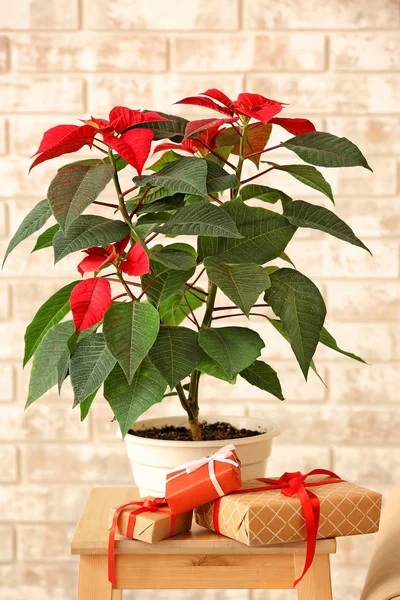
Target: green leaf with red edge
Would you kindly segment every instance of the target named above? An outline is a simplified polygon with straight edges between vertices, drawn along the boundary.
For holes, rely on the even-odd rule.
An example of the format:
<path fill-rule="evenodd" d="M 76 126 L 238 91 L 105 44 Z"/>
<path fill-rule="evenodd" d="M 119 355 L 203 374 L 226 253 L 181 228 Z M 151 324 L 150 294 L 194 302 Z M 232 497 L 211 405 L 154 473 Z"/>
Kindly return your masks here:
<path fill-rule="evenodd" d="M 272 124 L 253 123 L 248 126 L 244 151 L 244 155 L 246 156 L 256 152 L 261 152 L 265 147 L 270 137 L 272 129 Z M 241 137 L 237 130 L 232 127 L 228 127 L 217 136 L 216 141 L 216 146 L 233 146 L 232 154 L 239 155 L 240 153 L 240 145 Z M 260 155 L 249 158 L 257 167 L 260 163 L 261 155 Z"/>
<path fill-rule="evenodd" d="M 121 240 L 128 235 L 130 230 L 128 226 L 125 222 L 117 220 L 109 219 L 96 215 L 80 215 L 65 233 L 61 230 L 56 233 L 53 239 L 53 243 L 55 263 L 59 262 L 63 258 L 71 253 L 86 249 L 92 246 L 100 246 Z"/>
<path fill-rule="evenodd" d="M 75 286 L 79 284 L 79 281 L 75 281 L 63 287 L 54 294 L 39 308 L 30 324 L 27 327 L 25 334 L 25 346 L 23 363 L 24 367 L 38 349 L 46 334 L 52 327 L 58 323 L 67 315 L 70 310 L 70 295 Z"/>
<path fill-rule="evenodd" d="M 114 302 L 105 315 L 103 325 L 103 332 L 108 348 L 120 364 L 129 384 L 133 377 L 142 360 L 146 357 L 157 337 L 160 325 L 160 318 L 157 310 L 150 304 L 135 301 L 126 303 Z"/>
<path fill-rule="evenodd" d="M 72 291 L 70 298 L 70 304 L 75 326 L 77 331 L 82 331 L 101 321 L 105 314 L 111 305 L 111 287 L 108 279 L 98 278 L 91 278 L 82 281 L 76 285 Z"/>
<path fill-rule="evenodd" d="M 19 244 L 41 228 L 44 225 L 51 215 L 51 209 L 48 200 L 44 199 L 37 204 L 28 214 L 23 220 L 8 245 L 3 262 L 3 266 L 8 256 Z"/>
<path fill-rule="evenodd" d="M 100 194 L 112 179 L 113 167 L 100 161 L 100 163 L 93 166 L 73 165 L 58 172 L 48 188 L 48 198 L 51 209 L 55 218 L 63 230 L 67 231 L 70 226 L 82 213 Z"/>
<path fill-rule="evenodd" d="M 34 402 L 50 389 L 57 384 L 58 378 L 58 363 L 66 348 L 68 348 L 68 341 L 74 331 L 74 326 L 72 321 L 66 321 L 55 325 L 47 332 L 35 354 L 32 367 L 29 386 L 28 396 L 25 408 Z"/>
<path fill-rule="evenodd" d="M 167 387 L 167 383 L 158 370 L 152 363 L 149 358 L 145 358 L 136 371 L 130 384 L 127 381 L 123 371 L 118 363 L 104 382 L 104 395 L 110 406 L 119 424 L 123 438 L 136 420 L 153 405 L 162 401 L 165 391 Z"/>
<path fill-rule="evenodd" d="M 122 136 L 117 137 L 109 133 L 104 132 L 103 135 L 104 142 L 117 152 L 125 160 L 136 169 L 139 175 L 141 175 L 143 167 L 149 155 L 154 134 L 151 130 L 146 128 L 146 129 L 133 129 L 126 131 Z"/>

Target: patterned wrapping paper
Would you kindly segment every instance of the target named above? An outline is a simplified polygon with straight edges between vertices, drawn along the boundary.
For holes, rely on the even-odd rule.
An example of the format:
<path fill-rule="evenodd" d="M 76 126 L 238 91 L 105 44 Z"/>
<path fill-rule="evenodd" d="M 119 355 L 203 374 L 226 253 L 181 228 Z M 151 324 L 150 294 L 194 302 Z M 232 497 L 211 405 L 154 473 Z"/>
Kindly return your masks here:
<path fill-rule="evenodd" d="M 281 490 L 275 489 L 270 491 L 231 494 L 221 498 L 218 519 L 220 533 L 250 546 L 259 546 L 289 542 L 302 541 L 306 539 L 305 521 L 300 500 L 297 496 L 288 497 L 282 494 Z M 381 494 L 345 481 L 309 488 L 313 493 L 317 495 L 320 501 L 320 516 L 317 539 L 372 533 L 378 531 L 381 509 Z M 196 522 L 203 527 L 213 530 L 214 501 L 195 509 Z M 264 484 L 257 480 L 250 480 L 243 484 L 242 489 L 257 487 Z M 310 481 L 321 480 L 319 476 L 309 478 Z"/>

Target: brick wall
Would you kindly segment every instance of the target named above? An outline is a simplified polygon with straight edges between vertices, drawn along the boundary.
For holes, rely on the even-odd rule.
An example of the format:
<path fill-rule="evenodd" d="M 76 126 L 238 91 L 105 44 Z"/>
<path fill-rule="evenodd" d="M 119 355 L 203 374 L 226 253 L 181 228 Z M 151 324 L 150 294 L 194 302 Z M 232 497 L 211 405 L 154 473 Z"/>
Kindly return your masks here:
<path fill-rule="evenodd" d="M 0 235 L 2 255 L 10 235 L 25 214 L 44 194 L 59 161 L 43 164 L 27 176 L 29 161 L 45 128 L 92 114 L 100 116 L 115 104 L 166 110 L 178 99 L 216 85 L 231 96 L 245 88 L 290 103 L 284 114 L 311 117 L 321 129 L 348 136 L 364 150 L 375 174 L 359 169 L 326 172 L 336 194 L 338 213 L 349 222 L 372 250 L 375 257 L 315 232 L 299 234 L 289 250 L 299 268 L 319 283 L 328 304 L 330 329 L 346 347 L 362 354 L 371 364 L 368 368 L 323 351 L 317 358 L 327 389 L 313 375 L 306 385 L 286 345 L 266 328 L 268 360 L 281 374 L 287 399 L 284 404 L 264 398 L 254 387 L 219 388 L 205 382 L 202 389 L 203 410 L 214 408 L 217 395 L 220 414 L 245 414 L 269 417 L 285 424 L 284 433 L 275 445 L 270 472 L 318 466 L 334 468 L 345 476 L 387 492 L 400 475 L 400 295 L 398 238 L 400 231 L 399 172 L 400 126 L 400 0 L 202 0 L 23 0 L 0 3 Z M 38 307 L 62 283 L 76 277 L 76 256 L 53 268 L 49 250 L 30 256 L 30 241 L 14 252 L 1 275 L 0 302 L 0 537 L 0 597 L 5 600 L 72 600 L 75 596 L 77 564 L 69 555 L 69 538 L 91 485 L 131 483 L 131 474 L 122 444 L 116 438 L 108 407 L 99 399 L 89 419 L 81 425 L 76 411 L 71 411 L 71 392 L 67 388 L 59 399 L 54 391 L 24 414 L 28 373 L 21 370 L 24 329 Z M 358 599 L 373 540 L 341 539 L 333 571 L 336 598 Z M 206 599 L 288 600 L 293 592 L 210 593 Z M 303 198 L 318 199 L 282 173 L 276 182 Z M 131 595 L 136 600 L 171 597 L 170 592 Z M 172 400 L 157 408 L 160 415 L 179 410 Z M 199 116 L 195 108 L 185 107 L 180 114 Z M 192 598 L 205 598 L 203 591 Z"/>

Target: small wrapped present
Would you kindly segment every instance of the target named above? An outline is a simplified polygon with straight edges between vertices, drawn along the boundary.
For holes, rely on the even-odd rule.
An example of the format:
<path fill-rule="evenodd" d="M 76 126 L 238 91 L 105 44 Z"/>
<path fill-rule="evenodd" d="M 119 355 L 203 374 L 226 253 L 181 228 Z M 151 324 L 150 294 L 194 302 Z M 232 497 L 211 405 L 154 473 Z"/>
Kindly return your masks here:
<path fill-rule="evenodd" d="M 303 577 L 312 563 L 317 539 L 372 533 L 378 531 L 381 508 L 381 494 L 343 480 L 331 471 L 317 469 L 303 475 L 299 472 L 285 474 L 280 478 L 261 478 L 245 482 L 240 490 L 197 508 L 195 512 L 196 521 L 200 525 L 251 546 L 261 546 L 288 542 L 307 541 L 305 565 L 303 573 L 294 585 Z"/>
<path fill-rule="evenodd" d="M 241 487 L 241 475 L 240 462 L 234 446 L 230 444 L 222 448 L 213 455 L 186 463 L 168 473 L 166 481 L 166 498 L 171 511 L 177 515 L 202 505 Z"/>
<path fill-rule="evenodd" d="M 115 557 L 115 535 L 119 534 L 134 539 L 150 543 L 154 543 L 184 532 L 191 529 L 193 512 L 190 510 L 177 516 L 173 514 L 164 498 L 154 498 L 148 497 L 110 509 L 109 538 L 108 552 L 109 562 L 109 581 L 116 586 L 114 555 Z"/>

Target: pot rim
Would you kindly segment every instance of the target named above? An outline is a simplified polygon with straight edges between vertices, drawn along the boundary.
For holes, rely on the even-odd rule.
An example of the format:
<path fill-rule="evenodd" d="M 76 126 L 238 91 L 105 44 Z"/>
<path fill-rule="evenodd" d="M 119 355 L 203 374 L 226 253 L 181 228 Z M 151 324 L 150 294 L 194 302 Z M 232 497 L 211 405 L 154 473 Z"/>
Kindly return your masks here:
<path fill-rule="evenodd" d="M 277 423 L 269 419 L 258 418 L 242 416 L 202 415 L 202 419 L 210 421 L 224 420 L 235 426 L 235 421 L 243 420 L 250 424 L 246 426 L 256 429 L 266 430 L 258 435 L 239 438 L 233 438 L 225 440 L 184 441 L 180 440 L 161 440 L 153 438 L 147 438 L 129 433 L 126 434 L 125 441 L 128 443 L 138 443 L 143 445 L 185 447 L 189 445 L 192 447 L 223 446 L 227 444 L 232 443 L 237 446 L 265 441 L 273 438 L 279 435 L 281 431 Z M 166 425 L 187 424 L 187 419 L 183 416 L 172 416 L 168 417 L 159 417 L 140 420 L 135 423 L 134 427 L 139 425 L 145 428 L 149 426 Z M 119 428 L 117 436 L 122 437 Z"/>

